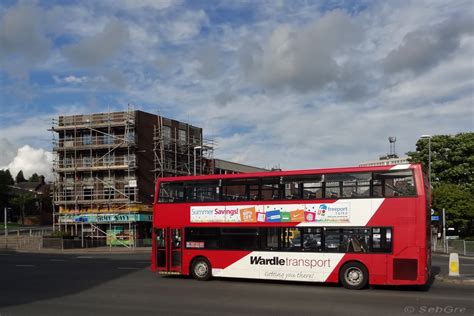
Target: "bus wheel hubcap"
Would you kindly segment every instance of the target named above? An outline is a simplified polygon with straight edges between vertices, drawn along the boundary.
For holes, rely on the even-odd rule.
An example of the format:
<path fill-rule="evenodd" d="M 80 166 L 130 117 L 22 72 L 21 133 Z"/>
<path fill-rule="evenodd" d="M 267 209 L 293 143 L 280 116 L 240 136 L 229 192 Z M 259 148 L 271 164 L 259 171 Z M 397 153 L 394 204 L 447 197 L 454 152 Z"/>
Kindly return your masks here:
<path fill-rule="evenodd" d="M 195 270 L 196 274 L 201 277 L 205 276 L 207 274 L 208 268 L 206 264 L 202 262 L 201 262 L 196 265 Z"/>
<path fill-rule="evenodd" d="M 348 283 L 352 285 L 357 285 L 361 283 L 363 279 L 363 275 L 361 270 L 357 268 L 352 268 L 347 271 L 345 279 L 346 279 L 347 283 Z"/>

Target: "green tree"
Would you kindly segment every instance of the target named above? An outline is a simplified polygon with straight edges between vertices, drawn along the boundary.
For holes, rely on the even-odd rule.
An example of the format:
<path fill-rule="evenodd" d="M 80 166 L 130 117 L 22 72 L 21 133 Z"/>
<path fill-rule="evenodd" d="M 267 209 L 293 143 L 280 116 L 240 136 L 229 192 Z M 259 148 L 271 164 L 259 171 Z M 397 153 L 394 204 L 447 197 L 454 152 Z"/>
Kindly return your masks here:
<path fill-rule="evenodd" d="M 37 173 L 34 173 L 28 180 L 28 182 L 37 182 L 41 181 L 39 179 L 39 177 Z"/>
<path fill-rule="evenodd" d="M 474 189 L 473 185 L 474 177 L 474 133 L 462 133 L 455 135 L 434 135 L 431 139 L 431 173 L 432 185 L 439 183 L 445 183 L 458 184 L 466 186 L 472 191 Z M 416 151 L 406 153 L 410 157 L 409 161 L 422 163 L 426 172 L 428 172 L 429 148 L 429 139 L 420 139 L 416 142 Z"/>
<path fill-rule="evenodd" d="M 10 203 L 20 211 L 21 220 L 21 224 L 24 224 L 24 220 L 26 211 L 26 208 L 32 204 L 36 201 L 36 197 L 33 193 L 29 192 L 25 192 L 12 198 Z"/>
<path fill-rule="evenodd" d="M 455 135 L 434 135 L 431 139 L 431 159 L 432 199 L 432 207 L 439 211 L 445 208 L 447 216 L 447 225 L 456 227 L 467 234 L 472 232 L 472 223 L 474 216 L 474 133 L 462 133 Z M 421 162 L 428 174 L 429 148 L 429 139 L 419 139 L 416 144 L 416 151 L 407 153 L 410 162 Z"/>
<path fill-rule="evenodd" d="M 440 210 L 445 209 L 447 216 L 446 222 L 448 227 L 457 227 L 464 235 L 472 230 L 472 218 L 474 218 L 474 196 L 470 190 L 464 185 L 439 183 L 433 188 L 433 208 Z"/>
<path fill-rule="evenodd" d="M 17 183 L 26 182 L 26 179 L 24 177 L 23 172 L 21 169 L 16 176 L 15 178 L 16 182 Z"/>

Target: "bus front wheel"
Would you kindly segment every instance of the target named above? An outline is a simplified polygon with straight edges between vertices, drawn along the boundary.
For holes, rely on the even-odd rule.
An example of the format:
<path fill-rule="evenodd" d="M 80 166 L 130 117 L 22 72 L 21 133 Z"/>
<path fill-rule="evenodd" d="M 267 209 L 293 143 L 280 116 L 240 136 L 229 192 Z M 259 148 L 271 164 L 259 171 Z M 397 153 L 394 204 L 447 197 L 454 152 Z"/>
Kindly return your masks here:
<path fill-rule="evenodd" d="M 362 264 L 358 262 L 349 262 L 342 267 L 340 271 L 339 276 L 340 281 L 345 288 L 358 290 L 363 288 L 367 286 L 368 282 L 368 272 L 366 267 Z"/>
<path fill-rule="evenodd" d="M 191 273 L 194 279 L 201 281 L 206 281 L 210 279 L 212 275 L 212 273 L 211 266 L 208 260 L 204 258 L 198 258 L 193 261 L 191 269 Z"/>

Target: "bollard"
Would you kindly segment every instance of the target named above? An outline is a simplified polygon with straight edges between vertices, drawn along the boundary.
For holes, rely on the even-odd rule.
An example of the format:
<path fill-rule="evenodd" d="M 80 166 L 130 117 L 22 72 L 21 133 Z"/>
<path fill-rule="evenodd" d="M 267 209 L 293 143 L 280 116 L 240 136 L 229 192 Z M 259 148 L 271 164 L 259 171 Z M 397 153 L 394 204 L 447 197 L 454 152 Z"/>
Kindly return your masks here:
<path fill-rule="evenodd" d="M 451 253 L 449 259 L 449 276 L 452 277 L 458 277 L 460 276 L 459 271 L 459 258 L 458 253 Z"/>

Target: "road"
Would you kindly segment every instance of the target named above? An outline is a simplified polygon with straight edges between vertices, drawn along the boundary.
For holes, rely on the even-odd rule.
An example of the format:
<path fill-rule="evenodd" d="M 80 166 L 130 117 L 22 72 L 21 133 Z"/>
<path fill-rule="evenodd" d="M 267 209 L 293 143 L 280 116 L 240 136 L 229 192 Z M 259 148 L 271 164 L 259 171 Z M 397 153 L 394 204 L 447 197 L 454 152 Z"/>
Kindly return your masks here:
<path fill-rule="evenodd" d="M 79 255 L 12 253 L 0 253 L 0 315 L 160 315 L 350 315 L 444 315 L 474 315 L 474 287 L 449 284 L 435 281 L 428 291 L 406 288 L 379 287 L 360 291 L 352 291 L 333 285 L 248 280 L 218 279 L 207 282 L 200 282 L 181 276 L 163 277 L 152 274 L 148 268 L 148 254 L 83 254 Z M 474 271 L 474 259 L 461 259 L 461 270 Z M 447 265 L 447 257 L 435 256 L 433 261 L 435 268 L 440 264 Z"/>

